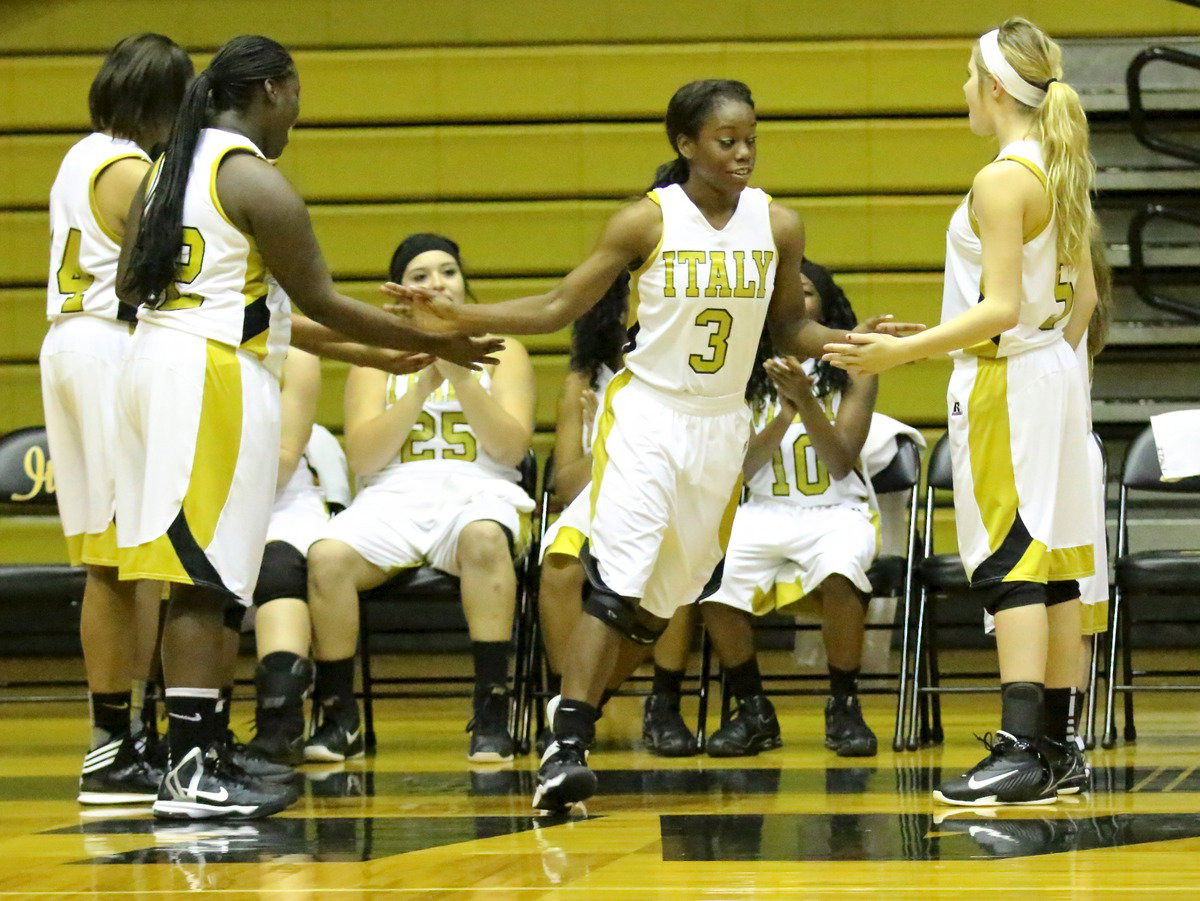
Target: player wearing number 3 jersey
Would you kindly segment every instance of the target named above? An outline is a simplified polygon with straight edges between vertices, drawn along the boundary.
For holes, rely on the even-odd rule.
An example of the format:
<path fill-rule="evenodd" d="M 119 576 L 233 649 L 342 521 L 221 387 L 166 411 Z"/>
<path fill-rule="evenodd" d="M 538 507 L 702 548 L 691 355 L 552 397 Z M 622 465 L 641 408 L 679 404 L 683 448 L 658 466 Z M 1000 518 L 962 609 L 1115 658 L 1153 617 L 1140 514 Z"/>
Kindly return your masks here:
<path fill-rule="evenodd" d="M 648 643 L 661 633 L 676 607 L 696 600 L 719 562 L 737 501 L 750 418 L 743 395 L 765 319 L 779 350 L 812 357 L 827 336 L 845 335 L 806 318 L 800 276 L 804 239 L 799 217 L 748 185 L 756 161 L 755 112 L 749 88 L 737 81 L 709 80 L 686 84 L 670 99 L 665 127 L 676 158 L 659 169 L 650 194 L 613 215 L 592 255 L 547 294 L 494 305 L 458 306 L 433 297 L 411 303 L 411 313 L 421 327 L 479 328 L 502 333 L 542 333 L 560 329 L 595 304 L 615 279 L 632 269 L 637 279 L 637 345 L 607 389 L 594 438 L 589 547 L 581 554 L 591 585 L 571 641 L 571 660 L 553 722 L 554 740 L 543 759 L 534 805 L 552 810 L 590 796 L 596 784 L 584 756 L 594 733 L 596 709 L 622 637 Z"/>

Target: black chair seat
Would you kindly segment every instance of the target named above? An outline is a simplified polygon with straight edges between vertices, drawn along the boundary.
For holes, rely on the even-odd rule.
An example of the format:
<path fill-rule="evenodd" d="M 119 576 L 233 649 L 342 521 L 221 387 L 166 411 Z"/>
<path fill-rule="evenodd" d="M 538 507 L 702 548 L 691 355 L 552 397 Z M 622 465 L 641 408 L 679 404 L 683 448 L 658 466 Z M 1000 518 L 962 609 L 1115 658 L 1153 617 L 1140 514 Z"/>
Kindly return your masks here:
<path fill-rule="evenodd" d="M 450 600 L 457 602 L 459 595 L 459 578 L 429 566 L 422 566 L 404 570 L 382 585 L 363 593 L 362 600 L 370 602 Z"/>
<path fill-rule="evenodd" d="M 869 569 L 867 575 L 872 587 L 872 595 L 880 597 L 898 597 L 903 594 L 906 559 L 900 556 L 892 555 L 884 555 L 877 558 Z"/>
<path fill-rule="evenodd" d="M 935 592 L 944 592 L 963 591 L 969 588 L 969 582 L 959 554 L 940 554 L 927 557 L 919 563 L 919 571 L 921 579 L 929 590 Z"/>
<path fill-rule="evenodd" d="M 31 565 L 0 566 L 0 603 L 26 602 L 68 605 L 81 602 L 86 578 L 86 570 L 63 565 Z"/>
<path fill-rule="evenodd" d="M 1188 550 L 1168 550 L 1146 551 L 1120 556 L 1115 563 L 1116 583 L 1123 589 L 1149 593 L 1186 592 L 1200 590 L 1200 549 Z"/>

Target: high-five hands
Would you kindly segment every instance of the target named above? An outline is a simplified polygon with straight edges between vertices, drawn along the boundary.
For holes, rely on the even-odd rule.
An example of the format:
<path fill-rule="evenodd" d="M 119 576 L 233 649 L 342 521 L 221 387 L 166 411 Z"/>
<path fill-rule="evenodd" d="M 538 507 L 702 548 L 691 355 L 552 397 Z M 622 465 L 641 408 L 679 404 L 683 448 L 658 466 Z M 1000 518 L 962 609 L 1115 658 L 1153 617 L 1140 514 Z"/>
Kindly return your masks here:
<path fill-rule="evenodd" d="M 436 356 L 471 370 L 480 370 L 480 364 L 496 364 L 499 360 L 493 355 L 503 348 L 503 338 L 473 336 L 465 332 L 457 315 L 458 305 L 446 298 L 423 288 L 404 286 L 389 281 L 381 287 L 381 291 L 398 302 L 384 305 L 384 309 L 409 321 L 412 326 L 432 336 Z"/>
<path fill-rule="evenodd" d="M 903 336 L 919 333 L 925 329 L 923 324 L 895 322 L 891 315 L 870 318 L 862 323 L 846 336 L 845 342 L 828 343 L 824 347 L 823 360 L 854 375 L 869 375 L 878 373 L 915 359 L 907 353 Z"/>

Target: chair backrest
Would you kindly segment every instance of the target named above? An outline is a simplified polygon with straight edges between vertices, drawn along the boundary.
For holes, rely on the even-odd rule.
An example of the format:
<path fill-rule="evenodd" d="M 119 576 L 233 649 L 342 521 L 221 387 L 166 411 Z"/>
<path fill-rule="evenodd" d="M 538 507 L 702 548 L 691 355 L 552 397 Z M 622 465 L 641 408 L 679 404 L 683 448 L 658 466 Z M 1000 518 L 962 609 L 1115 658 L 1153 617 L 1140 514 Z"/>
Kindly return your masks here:
<path fill-rule="evenodd" d="M 1128 488 L 1151 491 L 1189 494 L 1200 493 L 1200 475 L 1171 482 L 1160 481 L 1162 475 L 1152 428 L 1148 426 L 1134 439 L 1126 454 L 1122 474 L 1122 485 Z"/>
<path fill-rule="evenodd" d="M 0 437 L 0 504 L 18 506 L 24 510 L 51 512 L 56 510 L 53 468 L 49 454 L 45 427 L 35 426 L 16 430 Z"/>
<path fill-rule="evenodd" d="M 892 460 L 881 470 L 872 477 L 872 484 L 876 494 L 884 494 L 912 489 L 918 483 L 920 476 L 920 448 L 910 436 L 901 434 L 896 436 L 897 448 Z"/>
<path fill-rule="evenodd" d="M 943 435 L 936 443 L 930 455 L 927 478 L 927 485 L 933 488 L 948 490 L 953 490 L 952 465 L 948 435 Z"/>

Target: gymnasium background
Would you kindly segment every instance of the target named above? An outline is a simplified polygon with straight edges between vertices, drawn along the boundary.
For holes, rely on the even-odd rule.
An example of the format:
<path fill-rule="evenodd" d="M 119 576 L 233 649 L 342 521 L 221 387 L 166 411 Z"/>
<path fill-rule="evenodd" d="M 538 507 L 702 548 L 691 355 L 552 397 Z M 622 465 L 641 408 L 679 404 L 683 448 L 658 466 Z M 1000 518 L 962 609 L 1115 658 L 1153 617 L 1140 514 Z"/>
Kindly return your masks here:
<path fill-rule="evenodd" d="M 302 80 L 302 113 L 280 166 L 308 201 L 321 245 L 344 291 L 373 300 L 395 243 L 411 231 L 441 231 L 461 243 L 475 292 L 485 302 L 543 289 L 585 255 L 605 218 L 621 201 L 645 190 L 655 166 L 671 156 L 660 120 L 673 89 L 697 77 L 737 77 L 752 86 L 760 117 L 760 151 L 755 183 L 804 214 L 810 257 L 834 270 L 860 316 L 887 311 L 932 324 L 939 314 L 945 222 L 993 147 L 967 130 L 961 89 L 970 41 L 1011 14 L 1027 15 L 1059 40 L 1197 35 L 1200 10 L 1167 0 L 923 0 L 753 0 L 748 3 L 591 0 L 439 0 L 435 2 L 300 0 L 8 0 L 0 5 L 0 433 L 43 422 L 36 359 L 44 330 L 48 189 L 63 153 L 88 128 L 86 90 L 107 48 L 129 32 L 161 30 L 194 53 L 198 71 L 223 40 L 240 33 L 266 33 L 293 50 Z M 879 409 L 938 436 L 943 422 L 947 363 L 929 362 L 906 367 L 881 381 Z M 56 518 L 7 515 L 0 519 L 0 564 L 66 561 Z M 566 332 L 527 339 L 538 377 L 538 453 L 548 452 L 568 341 Z M 1127 379 L 1162 349 L 1137 346 L 1107 352 L 1097 364 L 1097 391 L 1138 392 Z M 344 366 L 327 362 L 320 421 L 340 432 Z M 1200 396 L 1195 346 L 1166 377 Z M 953 538 L 948 508 L 937 516 L 940 539 Z M 1100 111 L 1098 125 L 1116 132 L 1126 125 Z"/>

